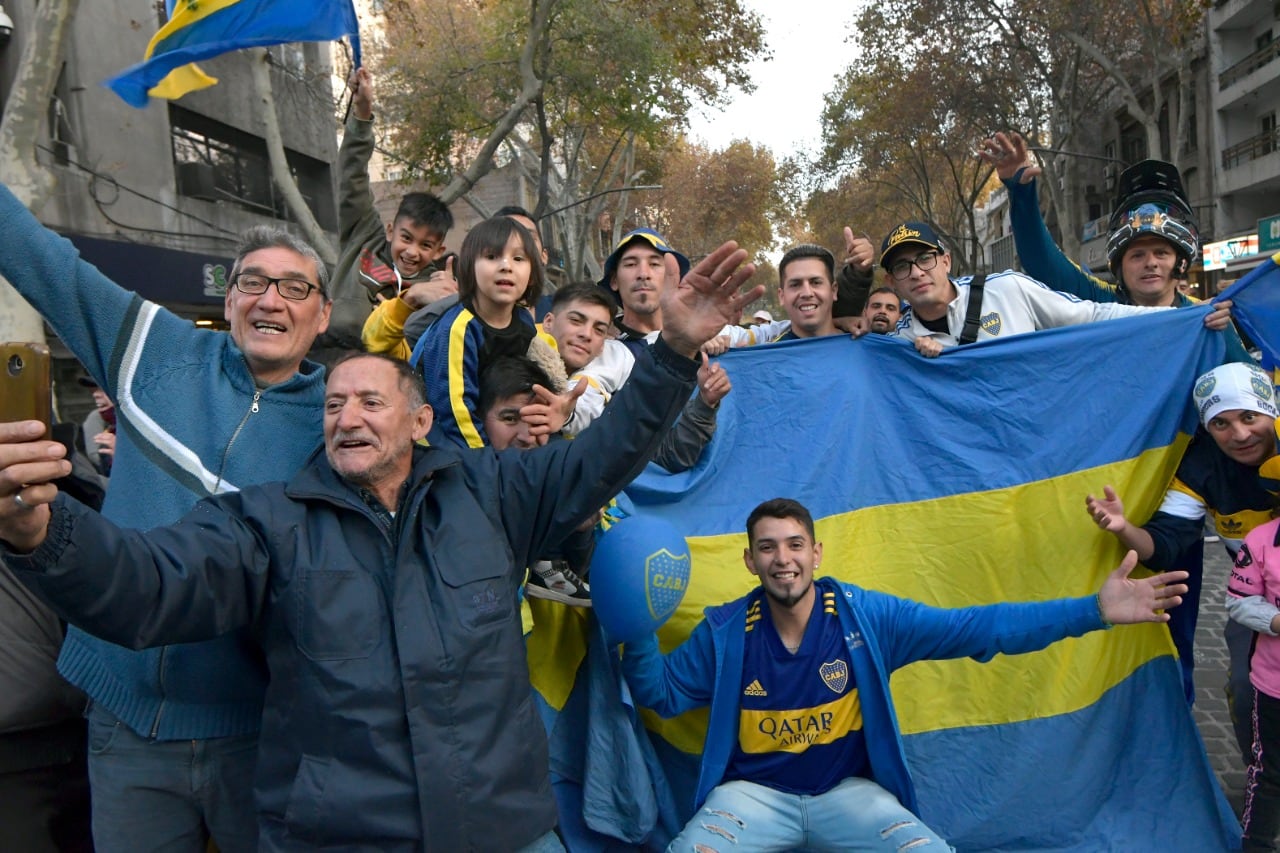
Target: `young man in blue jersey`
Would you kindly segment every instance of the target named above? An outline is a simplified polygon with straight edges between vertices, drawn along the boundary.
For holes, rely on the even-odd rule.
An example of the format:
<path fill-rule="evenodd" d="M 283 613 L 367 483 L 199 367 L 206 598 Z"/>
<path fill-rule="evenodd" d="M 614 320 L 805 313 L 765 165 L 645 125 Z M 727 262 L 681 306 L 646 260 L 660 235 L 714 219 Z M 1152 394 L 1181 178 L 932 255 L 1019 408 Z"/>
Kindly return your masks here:
<path fill-rule="evenodd" d="M 944 610 L 826 578 L 813 578 L 824 553 L 808 509 L 794 500 L 777 498 L 755 507 L 747 521 L 746 565 L 761 586 L 739 600 L 709 610 L 685 644 L 663 657 L 654 636 L 626 646 L 623 668 L 636 700 L 666 717 L 709 704 L 710 714 L 694 806 L 699 810 L 668 849 L 681 850 L 719 849 L 728 841 L 735 850 L 950 850 L 943 840 L 920 821 L 889 690 L 889 674 L 913 661 L 970 656 L 984 662 L 998 653 L 1015 654 L 1039 650 L 1055 641 L 1117 624 L 1168 620 L 1163 611 L 1182 602 L 1184 571 L 1138 580 L 1128 578 L 1137 561 L 1132 551 L 1093 597 Z"/>

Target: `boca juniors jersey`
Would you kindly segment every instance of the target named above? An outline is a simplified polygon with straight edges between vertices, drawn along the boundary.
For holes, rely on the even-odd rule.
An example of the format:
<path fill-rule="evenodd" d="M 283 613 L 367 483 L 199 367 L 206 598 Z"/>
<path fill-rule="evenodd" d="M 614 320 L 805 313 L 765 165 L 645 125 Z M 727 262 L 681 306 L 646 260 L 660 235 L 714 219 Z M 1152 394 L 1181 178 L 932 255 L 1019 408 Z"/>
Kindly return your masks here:
<path fill-rule="evenodd" d="M 818 597 L 798 652 L 791 654 L 782 644 L 763 598 L 751 604 L 747 612 L 738 740 L 724 780 L 744 779 L 789 793 L 812 795 L 824 793 L 847 777 L 867 775 L 867 759 L 859 700 L 835 602 L 836 592 L 816 586 Z"/>

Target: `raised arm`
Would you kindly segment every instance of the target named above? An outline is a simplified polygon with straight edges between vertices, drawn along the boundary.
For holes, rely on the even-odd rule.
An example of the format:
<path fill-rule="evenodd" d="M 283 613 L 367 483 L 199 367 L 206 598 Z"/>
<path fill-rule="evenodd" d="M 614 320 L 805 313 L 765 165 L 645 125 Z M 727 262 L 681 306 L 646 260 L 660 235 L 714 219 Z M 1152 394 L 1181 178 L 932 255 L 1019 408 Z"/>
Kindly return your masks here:
<path fill-rule="evenodd" d="M 369 178 L 368 165 L 375 146 L 373 127 L 373 90 L 371 77 L 365 68 L 357 68 L 352 73 L 347 83 L 352 91 L 352 111 L 346 123 L 338 160 L 340 169 L 339 186 L 339 240 L 343 247 L 362 243 L 383 227 L 375 208 L 375 202 Z"/>
<path fill-rule="evenodd" d="M 845 253 L 836 281 L 836 295 L 833 311 L 833 317 L 852 317 L 860 315 L 864 308 L 874 281 L 875 248 L 869 237 L 863 234 L 855 234 L 851 227 L 845 226 L 843 232 Z"/>
<path fill-rule="evenodd" d="M 1088 300 L 1100 302 L 1115 302 L 1116 290 L 1114 286 L 1088 274 L 1065 256 L 1048 231 L 1040 211 L 1035 179 L 1042 173 L 1019 133 L 995 133 L 983 142 L 978 152 L 980 158 L 995 167 L 996 173 L 1007 189 L 1010 202 L 1010 219 L 1018 256 L 1026 273 L 1055 290 Z"/>
<path fill-rule="evenodd" d="M 128 339 L 127 326 L 143 325 L 138 316 L 144 311 L 144 300 L 109 279 L 95 267 L 81 259 L 71 242 L 47 229 L 6 187 L 0 184 L 0 273 L 46 320 L 89 373 L 116 400 L 120 393 L 111 370 L 118 340 Z M 194 332 L 192 325 L 150 305 L 148 323 L 168 324 L 170 333 Z"/>
<path fill-rule="evenodd" d="M 630 378 L 594 425 L 569 442 L 556 442 L 528 453 L 498 454 L 503 492 L 503 519 L 519 565 L 527 564 L 530 554 L 543 553 L 565 538 L 575 525 L 589 516 L 626 486 L 647 464 L 691 392 L 699 365 L 694 359 L 702 343 L 716 335 L 725 324 L 736 322 L 743 307 L 762 293 L 762 286 L 740 293 L 739 289 L 755 270 L 735 243 L 727 243 L 702 260 L 677 284 L 679 273 L 674 257 L 666 255 L 667 281 L 662 294 L 664 327 L 655 344 L 638 356 Z"/>

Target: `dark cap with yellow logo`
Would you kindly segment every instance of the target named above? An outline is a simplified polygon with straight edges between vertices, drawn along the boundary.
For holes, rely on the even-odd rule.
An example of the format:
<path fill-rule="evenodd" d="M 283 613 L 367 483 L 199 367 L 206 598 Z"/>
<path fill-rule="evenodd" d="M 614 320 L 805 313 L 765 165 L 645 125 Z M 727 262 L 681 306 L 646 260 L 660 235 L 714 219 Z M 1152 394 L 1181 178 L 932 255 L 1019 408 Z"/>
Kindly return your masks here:
<path fill-rule="evenodd" d="M 880 263 L 883 268 L 888 269 L 886 261 L 891 252 L 899 246 L 906 244 L 918 244 L 927 248 L 945 251 L 936 232 L 927 223 L 916 221 L 906 221 L 895 228 L 882 242 Z"/>

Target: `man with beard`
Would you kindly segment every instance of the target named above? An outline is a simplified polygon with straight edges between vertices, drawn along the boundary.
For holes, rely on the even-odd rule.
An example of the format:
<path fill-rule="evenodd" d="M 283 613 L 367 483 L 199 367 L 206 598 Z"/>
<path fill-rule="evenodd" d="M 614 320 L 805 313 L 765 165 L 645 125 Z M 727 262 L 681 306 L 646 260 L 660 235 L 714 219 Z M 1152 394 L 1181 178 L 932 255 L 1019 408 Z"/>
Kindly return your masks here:
<path fill-rule="evenodd" d="M 893 333 L 901 316 L 901 303 L 892 287 L 882 286 L 871 291 L 866 305 L 861 315 L 867 326 L 867 330 L 873 333 L 888 335 Z"/>
<path fill-rule="evenodd" d="M 637 357 L 655 340 L 664 325 L 661 304 L 664 256 L 670 255 L 677 261 L 682 277 L 689 269 L 690 261 L 672 247 L 661 234 L 651 228 L 638 228 L 624 234 L 604 264 L 603 276 L 597 284 L 605 289 L 621 308 L 613 320 L 619 331 L 617 338 Z M 787 320 L 770 323 L 762 323 L 747 330 L 731 323 L 702 348 L 709 355 L 717 355 L 730 347 L 747 346 L 772 340 L 788 328 Z"/>
<path fill-rule="evenodd" d="M 624 669 L 635 699 L 666 718 L 706 704 L 711 707 L 694 806 L 699 810 L 668 849 L 717 849 L 729 838 L 744 849 L 951 850 L 943 840 L 920 821 L 889 691 L 889 674 L 913 661 L 971 656 L 978 660 L 1038 650 L 1057 640 L 1122 623 L 1168 621 L 1162 610 L 1180 604 L 1185 571 L 1138 580 L 1128 578 L 1137 558 L 1131 551 L 1093 597 L 943 610 L 827 578 L 813 578 L 823 553 L 809 510 L 794 500 L 777 498 L 755 507 L 747 521 L 746 566 L 761 586 L 736 601 L 710 609 L 685 643 L 664 657 L 654 636 L 625 646 Z"/>

